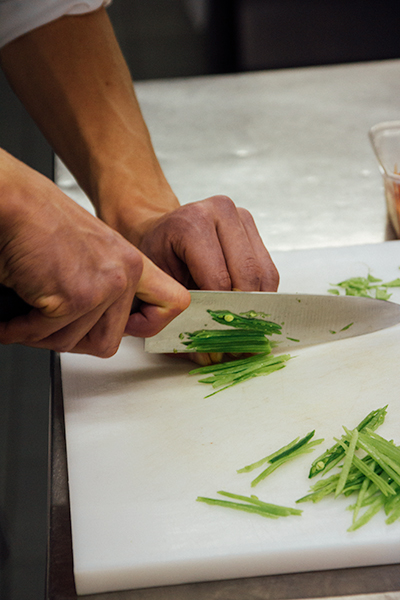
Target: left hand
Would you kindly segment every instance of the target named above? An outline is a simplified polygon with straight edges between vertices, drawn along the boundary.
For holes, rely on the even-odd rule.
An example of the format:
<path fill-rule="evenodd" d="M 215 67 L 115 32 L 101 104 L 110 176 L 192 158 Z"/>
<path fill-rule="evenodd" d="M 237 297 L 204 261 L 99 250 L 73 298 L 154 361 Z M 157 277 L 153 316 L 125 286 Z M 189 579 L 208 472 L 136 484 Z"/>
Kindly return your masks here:
<path fill-rule="evenodd" d="M 243 208 L 237 208 L 231 199 L 225 196 L 214 196 L 204 200 L 181 206 L 154 221 L 144 234 L 139 245 L 140 250 L 163 270 L 189 289 L 213 290 L 276 291 L 279 283 L 279 274 L 269 254 L 262 241 L 251 214 Z"/>
<path fill-rule="evenodd" d="M 142 237 L 139 247 L 147 256 L 165 272 L 190 289 L 217 290 L 228 291 L 236 289 L 244 291 L 276 291 L 279 283 L 279 274 L 268 252 L 263 243 L 251 214 L 243 208 L 237 208 L 230 198 L 223 196 L 214 196 L 204 200 L 181 206 L 154 221 Z M 216 363 L 223 361 L 223 353 L 190 353 L 181 355 L 201 365 Z"/>

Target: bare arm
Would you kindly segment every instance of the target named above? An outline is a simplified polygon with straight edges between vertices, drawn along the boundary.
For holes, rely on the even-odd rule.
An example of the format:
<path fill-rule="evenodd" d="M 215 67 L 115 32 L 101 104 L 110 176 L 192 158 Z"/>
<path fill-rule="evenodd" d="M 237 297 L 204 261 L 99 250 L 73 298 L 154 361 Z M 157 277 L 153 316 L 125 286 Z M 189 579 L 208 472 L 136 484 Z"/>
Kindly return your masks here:
<path fill-rule="evenodd" d="M 277 290 L 279 276 L 249 214 L 245 209 L 239 209 L 227 198 L 219 196 L 181 207 L 164 176 L 156 157 L 134 91 L 130 75 L 105 10 L 100 10 L 80 16 L 67 16 L 31 32 L 4 47 L 0 54 L 2 65 L 14 88 L 44 132 L 57 153 L 73 173 L 95 206 L 98 216 L 145 252 L 155 263 L 186 285 L 208 289 Z"/>
<path fill-rule="evenodd" d="M 22 36 L 4 47 L 0 52 L 1 64 L 12 86 L 57 153 L 72 172 L 93 203 L 100 217 L 128 237 L 126 211 L 134 227 L 129 227 L 129 239 L 137 245 L 147 220 L 177 208 L 179 204 L 164 176 L 154 153 L 148 131 L 141 114 L 129 72 L 104 8 L 81 16 L 66 16 Z"/>

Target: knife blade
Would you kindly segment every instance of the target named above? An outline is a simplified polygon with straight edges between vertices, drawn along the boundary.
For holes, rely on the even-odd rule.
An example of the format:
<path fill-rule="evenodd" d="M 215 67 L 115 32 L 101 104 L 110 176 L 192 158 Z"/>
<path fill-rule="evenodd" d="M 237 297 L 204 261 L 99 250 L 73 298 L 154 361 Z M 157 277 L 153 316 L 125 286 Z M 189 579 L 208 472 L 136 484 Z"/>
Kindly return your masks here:
<path fill-rule="evenodd" d="M 400 323 L 400 305 L 393 302 L 362 297 L 266 292 L 253 292 L 191 291 L 191 302 L 188 308 L 179 315 L 156 335 L 145 340 L 145 351 L 151 353 L 171 353 L 194 352 L 186 348 L 179 336 L 183 333 L 206 329 L 230 329 L 215 322 L 207 311 L 212 310 L 228 310 L 236 314 L 251 312 L 268 314 L 267 319 L 281 325 L 281 333 L 267 337 L 278 344 L 274 350 L 279 352 L 301 347 L 319 344 L 362 335 L 393 326 Z"/>

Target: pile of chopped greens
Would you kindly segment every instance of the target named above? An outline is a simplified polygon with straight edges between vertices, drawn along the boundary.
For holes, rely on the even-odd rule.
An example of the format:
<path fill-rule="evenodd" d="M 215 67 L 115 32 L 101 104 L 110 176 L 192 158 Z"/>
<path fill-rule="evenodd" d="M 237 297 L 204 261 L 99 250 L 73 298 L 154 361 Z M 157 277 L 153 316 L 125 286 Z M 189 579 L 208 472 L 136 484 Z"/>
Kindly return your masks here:
<path fill-rule="evenodd" d="M 262 331 L 240 330 L 201 330 L 195 332 L 186 334 L 189 340 L 182 342 L 190 350 L 197 352 L 208 352 L 212 353 L 217 352 L 227 352 L 233 354 L 245 352 L 248 353 L 271 353 L 271 344 Z"/>
<path fill-rule="evenodd" d="M 240 353 L 269 353 L 274 345 L 266 336 L 276 334 L 281 335 L 281 326 L 260 316 L 267 317 L 262 313 L 256 313 L 252 311 L 245 313 L 239 315 L 226 310 L 219 310 L 217 311 L 207 310 L 214 321 L 220 324 L 228 326 L 233 329 L 220 329 L 216 330 L 202 329 L 191 333 L 187 332 L 180 335 L 183 344 L 190 350 L 197 352 L 224 352 L 233 354 Z"/>
<path fill-rule="evenodd" d="M 357 498 L 354 504 L 348 507 L 353 511 L 352 524 L 347 531 L 353 531 L 364 525 L 378 512 L 383 508 L 387 517 L 385 523 L 390 524 L 400 518 L 400 447 L 378 435 L 375 430 L 384 420 L 387 407 L 372 412 L 354 429 L 350 431 L 344 427 L 344 434 L 337 440 L 335 445 L 314 461 L 311 468 L 309 477 L 313 477 L 317 474 L 324 474 L 341 461 L 340 472 L 320 480 L 310 488 L 310 493 L 296 501 L 299 503 L 308 501 L 317 502 L 327 496 L 332 495 L 336 498 L 341 495 L 347 496 L 356 493 Z M 360 515 L 362 508 L 364 512 Z"/>
<path fill-rule="evenodd" d="M 317 475 L 321 475 L 331 469 L 342 460 L 345 452 L 342 446 L 338 442 L 327 450 L 312 463 L 309 474 L 309 478 L 313 478 Z M 357 426 L 357 430 L 360 432 L 367 428 L 374 431 L 384 422 L 387 411 L 387 406 L 370 412 Z"/>
<path fill-rule="evenodd" d="M 209 384 L 216 390 L 205 397 L 210 397 L 218 392 L 255 377 L 268 375 L 285 367 L 285 363 L 292 357 L 288 354 L 274 356 L 267 353 L 261 354 L 242 359 L 233 360 L 228 362 L 209 365 L 191 370 L 189 374 L 209 375 L 209 376 L 199 380 L 200 383 Z"/>
<path fill-rule="evenodd" d="M 247 353 L 255 355 L 245 358 L 201 367 L 191 370 L 189 374 L 206 375 L 210 376 L 200 380 L 201 383 L 210 384 L 216 390 L 206 397 L 212 396 L 217 392 L 252 378 L 263 375 L 267 375 L 283 368 L 290 355 L 271 356 L 271 350 L 277 344 L 266 337 L 267 335 L 281 335 L 281 325 L 266 319 L 268 315 L 251 311 L 239 315 L 226 310 L 213 311 L 207 310 L 213 320 L 220 324 L 226 325 L 232 329 L 204 329 L 193 332 L 182 333 L 180 337 L 187 349 L 194 352 L 240 354 Z"/>
<path fill-rule="evenodd" d="M 309 493 L 295 502 L 302 503 L 307 501 L 318 502 L 327 496 L 337 497 L 358 494 L 355 503 L 348 507 L 353 512 L 352 523 L 347 531 L 354 531 L 369 522 L 372 517 L 382 509 L 386 512 L 386 524 L 391 524 L 400 519 L 400 447 L 380 436 L 375 432 L 376 428 L 383 423 L 387 410 L 387 406 L 370 412 L 352 431 L 344 427 L 344 433 L 331 448 L 327 450 L 312 463 L 309 474 L 309 478 L 325 474 L 338 464 L 340 471 L 326 478 L 322 478 L 312 486 Z M 235 501 L 201 497 L 196 498 L 200 502 L 258 514 L 265 517 L 274 518 L 281 516 L 300 515 L 302 511 L 261 501 L 256 495 L 246 496 L 221 491 L 217 493 Z M 271 465 L 250 483 L 253 487 L 280 466 L 293 459 L 312 450 L 322 439 L 312 440 L 314 430 L 301 439 L 297 438 L 285 446 L 262 459 L 238 470 L 237 473 L 246 473 L 264 465 L 267 461 Z"/>
<path fill-rule="evenodd" d="M 383 283 L 381 279 L 375 277 L 370 274 L 366 277 L 353 277 L 336 284 L 330 284 L 335 286 L 327 291 L 327 292 L 338 296 L 342 292 L 349 296 L 355 296 L 379 299 L 382 300 L 387 300 L 393 295 L 388 292 L 388 288 L 400 287 L 400 277 L 386 283 Z"/>

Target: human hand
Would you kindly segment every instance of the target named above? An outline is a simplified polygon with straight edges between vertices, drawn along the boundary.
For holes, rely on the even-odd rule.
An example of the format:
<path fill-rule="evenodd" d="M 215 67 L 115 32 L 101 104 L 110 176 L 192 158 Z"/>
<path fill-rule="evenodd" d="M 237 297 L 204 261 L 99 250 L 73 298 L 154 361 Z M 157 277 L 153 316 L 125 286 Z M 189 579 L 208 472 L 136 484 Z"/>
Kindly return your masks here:
<path fill-rule="evenodd" d="M 279 283 L 279 275 L 261 239 L 251 214 L 245 209 L 237 208 L 231 200 L 224 196 L 215 196 L 202 201 L 182 206 L 158 219 L 143 237 L 139 248 L 167 273 L 190 289 L 194 288 L 215 290 L 276 291 Z M 202 365 L 206 365 L 223 361 L 224 355 L 220 353 L 191 353 L 182 356 Z"/>
<path fill-rule="evenodd" d="M 115 353 L 124 334 L 146 337 L 157 333 L 189 304 L 190 296 L 186 289 L 163 272 L 118 233 L 80 207 L 66 196 L 50 181 L 1 150 L 0 158 L 0 281 L 17 292 L 33 309 L 28 315 L 15 318 L 7 323 L 0 323 L 0 344 L 16 343 L 59 351 L 80 352 L 108 358 Z M 142 302 L 140 311 L 129 316 L 135 294 Z"/>
<path fill-rule="evenodd" d="M 243 208 L 237 208 L 231 200 L 224 196 L 214 196 L 204 200 L 182 206 L 154 221 L 143 236 L 139 247 L 152 261 L 182 284 L 191 289 L 229 290 L 238 289 L 245 291 L 276 291 L 279 283 L 278 272 L 261 239 L 251 214 Z"/>

